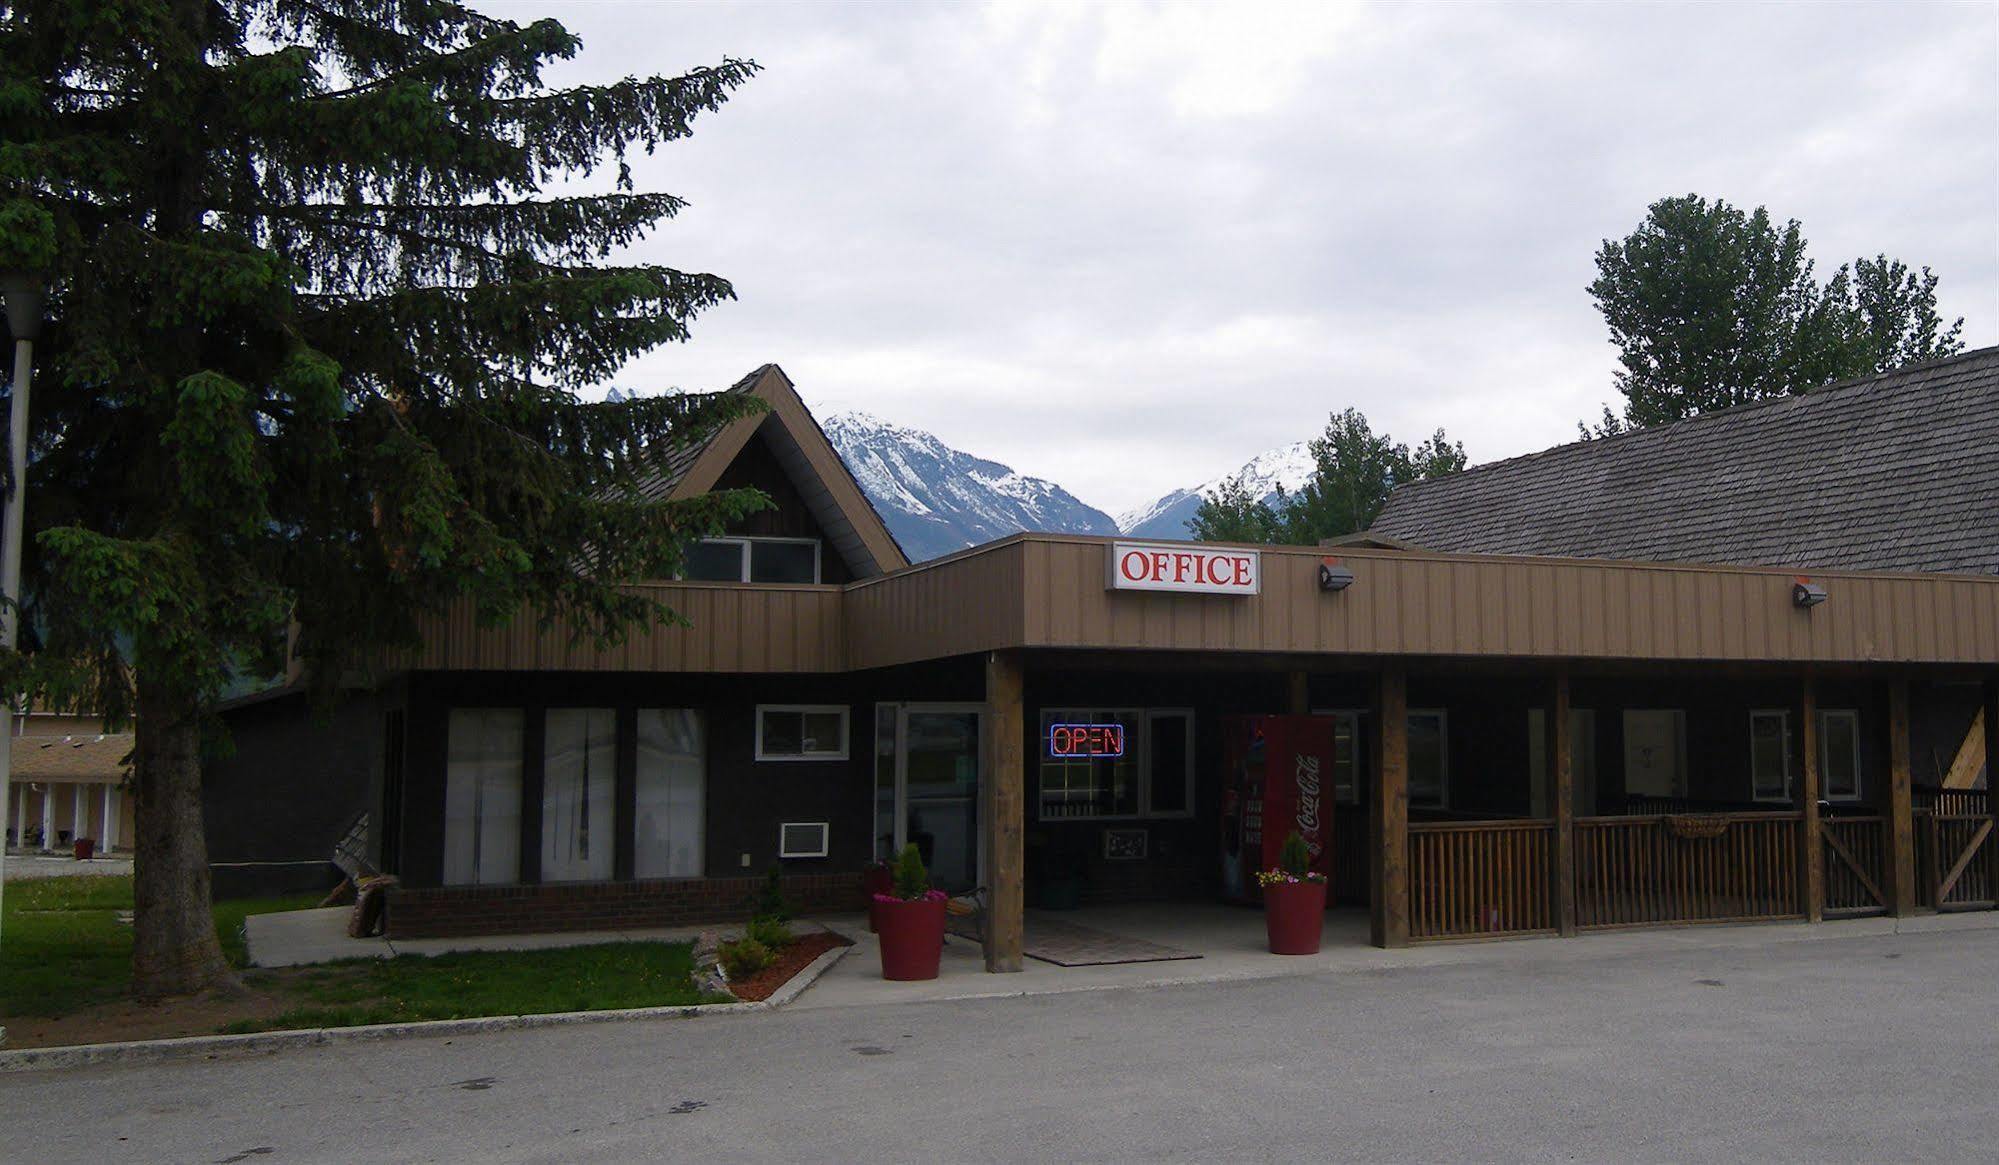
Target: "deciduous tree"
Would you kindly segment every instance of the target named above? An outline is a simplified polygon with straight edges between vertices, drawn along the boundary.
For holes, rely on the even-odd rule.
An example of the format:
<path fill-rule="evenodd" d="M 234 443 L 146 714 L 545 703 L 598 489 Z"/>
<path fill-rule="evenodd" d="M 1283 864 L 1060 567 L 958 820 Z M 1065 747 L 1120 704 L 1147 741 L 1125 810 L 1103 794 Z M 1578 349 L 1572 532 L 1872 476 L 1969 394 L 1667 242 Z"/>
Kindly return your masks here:
<path fill-rule="evenodd" d="M 1925 267 L 1919 276 L 1884 255 L 1841 267 L 1821 286 L 1797 220 L 1776 226 L 1765 207 L 1747 213 L 1727 203 L 1689 195 L 1656 201 L 1636 230 L 1622 241 L 1605 240 L 1596 257 L 1599 277 L 1588 287 L 1619 351 L 1618 387 L 1625 401 L 1621 414 L 1605 408 L 1601 424 L 1580 426 L 1585 438 L 1661 424 L 1771 396 L 1802 392 L 1837 381 L 1961 351 L 1961 319 L 1946 330 L 1936 310 L 1936 277 Z"/>

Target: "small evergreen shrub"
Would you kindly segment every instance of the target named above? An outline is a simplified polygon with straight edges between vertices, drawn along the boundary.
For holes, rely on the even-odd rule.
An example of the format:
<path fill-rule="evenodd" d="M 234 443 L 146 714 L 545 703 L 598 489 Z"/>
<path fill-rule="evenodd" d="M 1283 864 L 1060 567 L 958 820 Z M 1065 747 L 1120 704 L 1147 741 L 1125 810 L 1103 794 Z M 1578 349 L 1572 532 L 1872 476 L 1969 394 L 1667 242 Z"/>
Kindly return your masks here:
<path fill-rule="evenodd" d="M 1309 871 L 1310 859 L 1309 849 L 1300 833 L 1294 830 L 1287 837 L 1280 848 L 1277 865 L 1285 872 L 1296 877 L 1301 877 Z"/>
<path fill-rule="evenodd" d="M 750 920 L 746 928 L 745 938 L 756 941 L 773 950 L 789 945 L 793 940 L 793 934 L 784 919 L 769 915 L 758 915 Z"/>
<path fill-rule="evenodd" d="M 916 845 L 911 843 L 905 846 L 899 855 L 894 870 L 894 896 L 905 901 L 913 901 L 926 897 L 931 889 L 929 876 Z"/>
<path fill-rule="evenodd" d="M 752 937 L 721 944 L 718 950 L 718 960 L 730 981 L 739 982 L 750 978 L 773 963 L 777 957 L 770 947 Z"/>

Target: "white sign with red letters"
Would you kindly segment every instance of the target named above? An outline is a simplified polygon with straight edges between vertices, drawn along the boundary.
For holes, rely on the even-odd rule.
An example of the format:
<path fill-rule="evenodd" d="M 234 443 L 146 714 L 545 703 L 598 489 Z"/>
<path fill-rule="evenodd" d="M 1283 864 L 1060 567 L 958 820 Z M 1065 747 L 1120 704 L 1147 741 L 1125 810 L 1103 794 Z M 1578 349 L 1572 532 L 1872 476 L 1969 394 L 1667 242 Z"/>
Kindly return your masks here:
<path fill-rule="evenodd" d="M 1195 543 L 1161 544 L 1114 542 L 1108 546 L 1107 585 L 1110 590 L 1157 591 L 1233 595 L 1256 595 L 1260 593 L 1260 558 L 1259 551 L 1211 547 Z"/>

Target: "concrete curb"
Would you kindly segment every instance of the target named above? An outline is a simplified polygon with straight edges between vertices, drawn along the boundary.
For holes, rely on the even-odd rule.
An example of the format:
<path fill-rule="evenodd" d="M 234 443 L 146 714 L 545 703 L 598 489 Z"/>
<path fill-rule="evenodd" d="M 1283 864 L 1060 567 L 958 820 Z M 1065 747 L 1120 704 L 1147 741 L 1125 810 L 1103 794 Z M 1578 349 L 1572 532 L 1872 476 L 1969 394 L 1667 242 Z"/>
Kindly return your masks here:
<path fill-rule="evenodd" d="M 0 1074 L 214 1058 L 338 1044 L 466 1035 L 559 1026 L 735 1015 L 774 1010 L 794 1000 L 853 947 L 843 946 L 825 951 L 765 1001 L 520 1015 L 282 1031 L 236 1035 L 200 1036 L 0 1051 Z"/>

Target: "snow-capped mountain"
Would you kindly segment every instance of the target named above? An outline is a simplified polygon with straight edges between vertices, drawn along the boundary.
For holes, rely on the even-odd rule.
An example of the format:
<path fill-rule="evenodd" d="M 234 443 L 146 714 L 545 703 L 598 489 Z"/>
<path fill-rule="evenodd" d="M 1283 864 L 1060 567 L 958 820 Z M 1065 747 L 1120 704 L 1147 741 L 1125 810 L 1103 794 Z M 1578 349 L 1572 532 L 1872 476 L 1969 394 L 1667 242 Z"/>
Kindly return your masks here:
<path fill-rule="evenodd" d="M 1085 504 L 1054 483 L 1017 473 L 1011 468 L 950 447 L 928 432 L 896 425 L 862 412 L 846 412 L 826 419 L 822 428 L 911 560 L 921 561 L 1024 530 L 1115 535 L 1119 527 L 1107 514 Z"/>
<path fill-rule="evenodd" d="M 1228 481 L 1240 481 L 1252 495 L 1270 503 L 1280 487 L 1287 492 L 1296 492 L 1312 475 L 1317 466 L 1307 443 L 1302 441 L 1263 452 L 1234 472 L 1210 480 L 1190 489 L 1176 490 L 1139 509 L 1120 515 L 1118 525 L 1123 532 L 1140 538 L 1183 539 L 1190 537 L 1187 524 L 1194 517 L 1203 499 Z"/>

